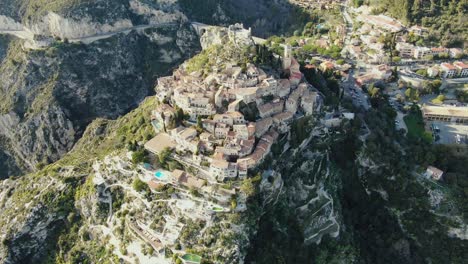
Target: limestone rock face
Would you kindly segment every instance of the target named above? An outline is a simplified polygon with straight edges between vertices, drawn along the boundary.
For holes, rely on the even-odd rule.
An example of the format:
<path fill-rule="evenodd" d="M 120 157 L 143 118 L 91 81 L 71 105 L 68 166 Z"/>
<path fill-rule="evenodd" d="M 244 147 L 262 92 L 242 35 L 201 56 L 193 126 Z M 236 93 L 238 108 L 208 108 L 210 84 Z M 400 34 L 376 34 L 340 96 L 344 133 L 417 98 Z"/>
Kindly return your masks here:
<path fill-rule="evenodd" d="M 96 118 L 101 117 L 114 119 L 135 107 L 150 93 L 157 77 L 167 74 L 171 69 L 199 50 L 197 36 L 190 25 L 182 22 L 163 28 L 147 28 L 143 30 L 124 32 L 88 44 L 66 43 L 34 50 L 24 48 L 29 41 L 7 36 L 8 41 L 0 42 L 0 95 L 3 100 L 0 104 L 0 160 L 6 169 L 0 171 L 0 178 L 19 173 L 18 168 L 22 171 L 32 171 L 44 164 L 56 161 L 71 149 L 89 123 Z M 85 20 L 77 21 L 50 13 L 44 20 L 31 27 L 31 31 L 71 38 L 99 32 L 111 31 L 133 25 L 130 20 L 120 20 L 112 25 L 100 24 Z"/>
<path fill-rule="evenodd" d="M 227 30 L 223 28 L 215 27 L 209 27 L 204 33 L 201 37 L 200 40 L 201 45 L 203 49 L 205 49 L 213 45 L 220 45 L 224 43 L 227 37 Z"/>
<path fill-rule="evenodd" d="M 198 48 L 198 41 L 184 14 L 179 11 L 176 1 L 168 0 L 151 3 L 134 0 L 98 1 L 75 1 L 73 5 L 66 2 L 59 4 L 29 7 L 30 3 L 23 3 L 6 0 L 0 6 L 0 77 L 2 81 L 0 92 L 2 98 L 0 116 L 0 159 L 2 163 L 0 177 L 18 173 L 16 166 L 26 171 L 34 170 L 38 163 L 48 163 L 58 159 L 71 148 L 87 124 L 97 117 L 115 118 L 133 108 L 150 92 L 156 78 L 195 53 Z M 168 23 L 167 27 L 159 28 L 150 26 Z M 63 44 L 64 40 L 79 44 Z M 33 8 L 36 12 L 30 13 Z"/>
<path fill-rule="evenodd" d="M 0 135 L 4 137 L 10 148 L 12 153 L 14 153 L 20 163 L 27 168 L 34 169 L 38 162 L 50 160 L 57 160 L 69 150 L 73 145 L 75 140 L 76 132 L 72 122 L 66 116 L 62 109 L 57 105 L 52 105 L 46 110 L 21 121 L 15 112 L 0 116 Z"/>

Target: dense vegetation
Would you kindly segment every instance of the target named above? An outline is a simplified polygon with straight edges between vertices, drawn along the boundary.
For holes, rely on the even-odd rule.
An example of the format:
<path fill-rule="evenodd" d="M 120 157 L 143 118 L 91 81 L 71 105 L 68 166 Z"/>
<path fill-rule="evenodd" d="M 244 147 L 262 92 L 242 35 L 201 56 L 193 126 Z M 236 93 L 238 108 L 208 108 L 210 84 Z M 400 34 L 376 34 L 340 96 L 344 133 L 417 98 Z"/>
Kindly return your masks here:
<path fill-rule="evenodd" d="M 465 17 L 468 11 L 468 0 L 384 0 L 354 0 L 355 5 L 358 5 L 367 3 L 376 8 L 375 13 L 386 12 L 390 15 L 400 20 L 407 25 L 417 24 L 429 28 L 428 41 L 434 44 L 440 43 L 445 46 L 452 46 L 463 47 L 464 42 L 468 39 L 468 22 Z"/>
<path fill-rule="evenodd" d="M 464 240 L 451 237 L 447 234 L 449 227 L 458 227 L 457 217 L 467 220 L 468 178 L 462 166 L 468 162 L 464 147 L 431 145 L 422 133 L 421 127 L 417 127 L 417 132 L 406 136 L 402 132 L 395 129 L 395 113 L 381 92 L 371 98 L 372 109 L 358 119 L 341 127 L 339 135 L 334 135 L 327 145 L 323 146 L 319 143 L 311 143 L 310 150 L 327 149 L 330 156 L 332 167 L 337 170 L 335 182 L 326 188 L 328 192 L 338 188 L 334 202 L 341 207 L 343 228 L 338 238 L 324 237 L 320 244 L 305 245 L 302 233 L 304 224 L 297 216 L 290 203 L 296 199 L 294 194 L 282 197 L 261 219 L 258 233 L 254 240 L 247 260 L 259 263 L 444 263 L 463 263 L 468 256 L 466 250 L 468 243 Z M 282 169 L 281 164 L 293 163 L 292 168 L 300 167 L 307 158 L 294 156 L 279 159 L 280 165 L 274 168 L 280 170 L 285 183 L 285 189 L 292 185 L 299 179 L 305 183 L 317 178 L 317 172 L 305 174 L 298 169 Z M 436 184 L 431 181 L 423 179 L 420 175 L 428 165 L 437 166 L 446 172 L 443 182 Z M 419 109 L 415 106 L 410 114 L 416 126 L 420 126 L 421 118 Z M 369 134 L 362 145 L 358 136 L 366 133 L 361 125 L 360 118 L 365 121 L 369 130 Z M 363 167 L 356 161 L 363 157 L 377 166 L 370 168 Z M 431 193 L 440 193 L 443 197 L 439 204 L 435 205 L 431 201 Z"/>
<path fill-rule="evenodd" d="M 179 2 L 184 13 L 192 20 L 213 25 L 226 25 L 241 22 L 247 27 L 252 27 L 254 35 L 261 37 L 266 37 L 273 34 L 287 34 L 291 35 L 296 30 L 301 27 L 310 19 L 310 15 L 299 8 L 284 0 L 275 1 L 261 0 L 257 1 L 241 0 L 206 0 L 202 1 L 180 0 Z"/>

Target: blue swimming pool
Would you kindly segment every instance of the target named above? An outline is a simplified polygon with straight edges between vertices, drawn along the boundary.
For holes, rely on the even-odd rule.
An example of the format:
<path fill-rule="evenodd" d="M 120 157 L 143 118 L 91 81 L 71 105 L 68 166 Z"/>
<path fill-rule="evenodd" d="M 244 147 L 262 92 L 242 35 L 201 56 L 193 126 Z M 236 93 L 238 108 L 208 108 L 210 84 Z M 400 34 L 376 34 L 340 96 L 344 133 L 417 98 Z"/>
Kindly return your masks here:
<path fill-rule="evenodd" d="M 167 177 L 164 172 L 160 171 L 156 171 L 154 174 L 156 178 L 160 180 L 164 180 L 168 178 Z"/>

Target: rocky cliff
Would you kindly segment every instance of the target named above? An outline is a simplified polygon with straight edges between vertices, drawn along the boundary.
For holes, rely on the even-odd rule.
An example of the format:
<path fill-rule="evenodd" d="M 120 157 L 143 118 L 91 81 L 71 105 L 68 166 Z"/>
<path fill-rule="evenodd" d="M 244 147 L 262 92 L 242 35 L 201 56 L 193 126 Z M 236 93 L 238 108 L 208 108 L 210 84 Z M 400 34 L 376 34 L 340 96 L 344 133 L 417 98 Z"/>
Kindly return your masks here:
<path fill-rule="evenodd" d="M 125 4 L 126 9 L 120 17 L 115 14 L 109 14 L 110 18 L 97 17 L 100 5 L 94 9 L 90 9 L 82 4 L 53 12 L 44 12 L 44 16 L 29 17 L 25 14 L 15 17 L 2 16 L 3 26 L 13 29 L 18 28 L 35 36 L 46 36 L 55 38 L 49 45 L 37 50 L 30 50 L 27 38 L 3 37 L 0 42 L 0 94 L 3 100 L 0 104 L 0 139 L 2 167 L 9 168 L 0 171 L 0 177 L 17 174 L 19 168 L 23 171 L 30 171 L 57 160 L 69 150 L 80 136 L 87 124 L 97 117 L 115 118 L 131 110 L 146 96 L 150 93 L 157 77 L 165 74 L 199 49 L 199 44 L 195 33 L 180 12 L 169 2 L 162 2 L 157 6 L 131 1 Z M 113 32 L 104 38 L 88 44 L 70 43 L 65 38 L 78 38 L 107 32 Z M 135 30 L 118 31 L 134 26 L 138 23 L 159 24 L 169 22 L 168 26 L 139 28 Z"/>
<path fill-rule="evenodd" d="M 367 113 L 364 127 L 359 120 L 343 123 L 340 129 L 331 133 L 315 134 L 309 143 L 284 153 L 272 161 L 270 168 L 280 174 L 284 183 L 271 199 L 262 199 L 268 201 L 260 212 L 258 229 L 246 258 L 246 263 L 439 263 L 463 263 L 467 256 L 466 249 L 468 242 L 466 235 L 466 197 L 459 188 L 449 187 L 447 182 L 438 183 L 424 177 L 422 168 L 415 169 L 414 150 L 394 128 L 386 129 L 394 124 L 394 116 L 382 110 L 372 110 Z M 319 124 L 314 124 L 315 130 Z"/>

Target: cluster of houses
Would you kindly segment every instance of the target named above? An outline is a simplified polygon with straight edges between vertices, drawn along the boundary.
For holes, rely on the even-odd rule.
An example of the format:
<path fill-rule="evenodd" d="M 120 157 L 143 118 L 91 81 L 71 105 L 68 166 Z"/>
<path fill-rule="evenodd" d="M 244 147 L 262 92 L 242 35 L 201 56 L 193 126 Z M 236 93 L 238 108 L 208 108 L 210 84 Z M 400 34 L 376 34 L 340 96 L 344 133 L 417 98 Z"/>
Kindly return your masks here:
<path fill-rule="evenodd" d="M 357 20 L 368 24 L 381 29 L 392 32 L 398 32 L 404 29 L 404 26 L 397 20 L 387 16 L 383 15 L 379 15 L 359 14 L 361 15 L 357 16 Z"/>
<path fill-rule="evenodd" d="M 384 44 L 380 40 L 381 36 L 387 34 L 384 29 L 375 28 L 372 24 L 367 23 L 358 29 L 356 36 L 351 39 L 349 44 L 343 49 L 343 53 L 347 54 L 351 58 L 359 60 L 366 61 L 370 63 L 386 63 L 390 60 L 389 56 L 385 53 Z"/>
<path fill-rule="evenodd" d="M 360 87 L 364 86 L 362 85 L 367 85 L 374 82 L 381 81 L 386 81 L 392 76 L 393 72 L 390 66 L 384 64 L 380 64 L 382 65 L 373 66 L 367 69 L 367 71 L 363 73 L 359 73 L 356 77 L 356 84 Z"/>
<path fill-rule="evenodd" d="M 464 51 L 458 48 L 432 47 L 433 48 L 417 46 L 407 42 L 408 33 L 420 36 L 427 34 L 429 30 L 420 26 L 414 26 L 407 28 L 396 19 L 383 15 L 371 15 L 369 10 L 362 8 L 355 9 L 358 13 L 357 20 L 363 23 L 356 33 L 355 37 L 351 39 L 351 43 L 343 49 L 350 57 L 372 63 L 386 63 L 390 62 L 390 57 L 385 52 L 384 45 L 380 38 L 390 33 L 398 33 L 396 40 L 396 49 L 399 53 L 399 57 L 406 59 L 426 60 L 431 56 L 448 56 L 452 58 L 458 59 L 463 57 Z"/>
<path fill-rule="evenodd" d="M 452 58 L 460 58 L 464 54 L 462 49 L 458 48 L 454 48 L 436 47 L 431 48 L 425 47 L 416 46 L 412 44 L 406 42 L 402 40 L 402 41 L 396 43 L 396 50 L 398 51 L 401 58 L 412 58 L 421 60 L 426 58 L 429 56 L 439 56 L 445 54 Z"/>
<path fill-rule="evenodd" d="M 208 172 L 212 178 L 221 181 L 230 178 L 247 176 L 247 170 L 257 166 L 267 157 L 280 134 L 288 132 L 292 121 L 296 118 L 305 115 L 310 115 L 314 112 L 318 95 L 308 84 L 301 83 L 302 75 L 297 61 L 291 56 L 291 47 L 286 45 L 283 60 L 283 70 L 289 73 L 289 78 L 279 79 L 269 76 L 261 69 L 252 64 L 242 67 L 232 64 L 227 65 L 222 69 L 216 70 L 204 76 L 198 72 L 188 73 L 182 68 L 175 71 L 173 76 L 159 78 L 156 93 L 159 103 L 152 113 L 152 124 L 158 133 L 158 137 L 144 145 L 150 152 L 157 153 L 161 151 L 161 146 L 172 147 L 179 153 L 192 153 L 191 161 L 197 165 L 210 163 Z M 176 128 L 176 120 L 181 114 L 188 120 Z"/>
<path fill-rule="evenodd" d="M 463 62 L 459 61 L 457 61 L 452 64 L 450 63 L 443 63 L 441 64 L 439 70 L 440 68 L 441 76 L 444 78 L 450 78 L 459 77 L 461 78 L 468 77 L 468 65 Z M 428 70 L 428 74 L 433 75 L 437 72 L 437 67 L 433 67 L 429 69 Z"/>

